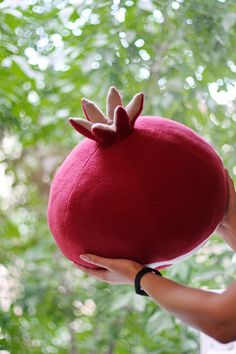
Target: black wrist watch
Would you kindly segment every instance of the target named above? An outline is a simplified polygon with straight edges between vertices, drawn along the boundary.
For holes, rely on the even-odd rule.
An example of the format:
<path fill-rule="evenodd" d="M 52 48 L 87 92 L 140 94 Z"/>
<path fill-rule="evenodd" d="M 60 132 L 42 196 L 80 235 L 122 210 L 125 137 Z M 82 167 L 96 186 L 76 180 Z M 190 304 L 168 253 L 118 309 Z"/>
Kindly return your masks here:
<path fill-rule="evenodd" d="M 152 272 L 159 276 L 163 276 L 162 275 L 158 270 L 148 267 L 144 267 L 136 274 L 135 281 L 135 290 L 136 294 L 147 296 L 150 296 L 143 290 L 142 289 L 140 285 L 140 281 L 143 275 L 149 272 Z"/>

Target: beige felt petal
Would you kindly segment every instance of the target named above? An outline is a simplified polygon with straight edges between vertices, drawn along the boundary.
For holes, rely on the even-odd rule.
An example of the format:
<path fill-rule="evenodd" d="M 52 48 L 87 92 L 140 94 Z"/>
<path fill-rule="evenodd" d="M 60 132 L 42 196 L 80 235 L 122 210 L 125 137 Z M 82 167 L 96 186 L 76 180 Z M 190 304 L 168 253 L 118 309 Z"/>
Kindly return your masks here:
<path fill-rule="evenodd" d="M 114 116 L 114 111 L 117 106 L 122 106 L 122 99 L 120 94 L 117 89 L 113 86 L 109 89 L 106 100 L 106 114 L 109 119 L 113 120 Z"/>
<path fill-rule="evenodd" d="M 91 101 L 88 100 L 84 98 L 83 97 L 82 102 L 83 108 L 85 112 L 87 118 L 91 121 L 95 123 L 97 122 L 100 123 L 105 123 L 107 122 L 106 118 L 100 109 L 96 104 Z"/>
<path fill-rule="evenodd" d="M 137 113 L 140 109 L 143 101 L 143 93 L 139 93 L 137 94 L 136 94 L 125 108 L 131 121 L 135 118 Z"/>
<path fill-rule="evenodd" d="M 111 131 L 115 131 L 115 126 L 114 124 L 110 125 L 99 123 L 95 123 L 97 124 L 93 124 L 93 128 L 95 127 L 102 130 Z"/>
<path fill-rule="evenodd" d="M 89 121 L 82 118 L 69 118 L 71 119 L 76 123 L 88 130 L 91 131 L 91 128 L 92 126 L 94 124 Z"/>

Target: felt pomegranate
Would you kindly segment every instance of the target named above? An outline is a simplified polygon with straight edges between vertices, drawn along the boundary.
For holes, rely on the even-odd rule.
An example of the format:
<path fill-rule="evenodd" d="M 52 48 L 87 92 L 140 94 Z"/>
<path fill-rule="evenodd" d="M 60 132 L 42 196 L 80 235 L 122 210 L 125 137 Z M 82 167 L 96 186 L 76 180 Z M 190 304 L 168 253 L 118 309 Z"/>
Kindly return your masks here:
<path fill-rule="evenodd" d="M 70 124 L 86 138 L 76 146 L 56 173 L 51 187 L 48 210 L 49 226 L 57 244 L 66 257 L 78 264 L 95 267 L 78 257 L 83 253 L 91 253 L 106 257 L 131 259 L 154 268 L 161 268 L 172 264 L 191 254 L 206 241 L 223 218 L 227 203 L 227 183 L 223 164 L 213 147 L 191 129 L 181 123 L 165 118 L 154 116 L 140 116 L 143 107 L 144 93 L 137 93 L 124 109 L 120 93 L 112 86 L 108 92 L 106 104 L 107 111 L 105 116 L 97 105 L 82 98 L 82 107 L 87 120 L 79 118 L 70 118 Z"/>

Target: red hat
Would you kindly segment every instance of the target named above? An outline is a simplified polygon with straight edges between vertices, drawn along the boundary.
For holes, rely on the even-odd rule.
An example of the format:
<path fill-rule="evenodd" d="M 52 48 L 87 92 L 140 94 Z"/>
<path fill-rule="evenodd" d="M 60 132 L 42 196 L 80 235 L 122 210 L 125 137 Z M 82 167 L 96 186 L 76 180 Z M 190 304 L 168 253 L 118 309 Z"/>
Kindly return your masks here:
<path fill-rule="evenodd" d="M 80 254 L 91 253 L 105 257 L 130 259 L 157 269 L 172 264 L 189 255 L 204 243 L 214 231 L 223 218 L 227 203 L 227 185 L 223 163 L 213 147 L 191 129 L 181 123 L 165 118 L 154 116 L 139 116 L 143 107 L 144 93 L 137 93 L 124 109 L 120 93 L 112 86 L 107 94 L 107 109 L 106 118 L 96 104 L 82 98 L 82 107 L 87 120 L 79 118 L 71 118 L 70 123 L 79 132 L 87 137 L 74 148 L 56 173 L 51 187 L 48 210 L 48 220 L 51 231 L 61 251 L 73 262 L 91 267 L 96 267 L 80 259 Z"/>

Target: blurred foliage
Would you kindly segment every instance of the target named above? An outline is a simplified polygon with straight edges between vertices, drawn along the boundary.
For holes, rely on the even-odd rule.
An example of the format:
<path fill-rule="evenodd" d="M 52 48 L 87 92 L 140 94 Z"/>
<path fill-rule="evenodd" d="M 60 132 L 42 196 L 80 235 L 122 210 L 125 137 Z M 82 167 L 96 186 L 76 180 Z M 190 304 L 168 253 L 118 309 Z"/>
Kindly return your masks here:
<path fill-rule="evenodd" d="M 195 130 L 214 146 L 232 175 L 236 175 L 236 128 L 235 89 L 236 58 L 236 4 L 234 0 L 153 1 L 149 0 L 130 1 L 56 0 L 5 0 L 0 3 L 0 223 L 1 246 L 0 251 L 0 350 L 13 354 L 60 353 L 81 354 L 172 354 L 199 353 L 198 333 L 160 309 L 151 299 L 138 296 L 130 286 L 111 286 L 88 277 L 69 263 L 60 253 L 54 243 L 48 229 L 46 215 L 48 194 L 53 174 L 70 150 L 82 138 L 67 125 L 68 116 L 82 116 L 80 99 L 85 96 L 97 102 L 104 109 L 106 92 L 111 85 L 115 85 L 123 94 L 124 102 L 128 102 L 137 91 L 145 92 L 145 103 L 144 114 L 156 114 L 181 121 Z M 236 260 L 228 246 L 215 236 L 193 257 L 164 271 L 164 275 L 191 286 L 216 289 L 225 287 L 235 278 Z"/>

